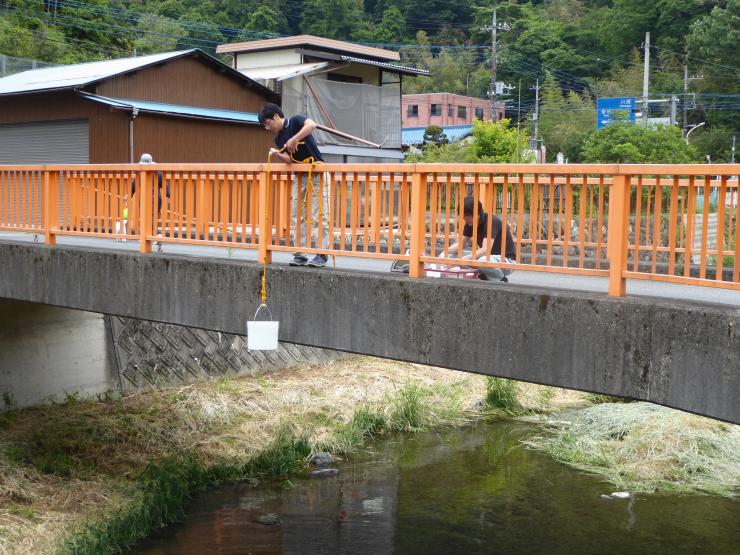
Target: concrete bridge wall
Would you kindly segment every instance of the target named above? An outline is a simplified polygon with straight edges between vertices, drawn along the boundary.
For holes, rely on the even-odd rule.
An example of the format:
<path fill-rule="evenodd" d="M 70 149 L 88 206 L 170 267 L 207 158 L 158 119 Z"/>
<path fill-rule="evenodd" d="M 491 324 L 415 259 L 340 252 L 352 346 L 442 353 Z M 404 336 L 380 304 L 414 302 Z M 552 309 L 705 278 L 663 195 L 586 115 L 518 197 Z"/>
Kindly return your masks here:
<path fill-rule="evenodd" d="M 96 313 L 29 302 L 0 299 L 0 411 L 53 402 L 64 402 L 68 397 L 83 398 L 99 398 L 112 393 L 186 383 L 197 380 L 237 375 L 253 375 L 305 363 L 330 362 L 343 354 L 331 350 L 281 343 L 277 351 L 249 353 L 243 336 L 188 327 Z"/>
<path fill-rule="evenodd" d="M 281 341 L 359 353 L 650 401 L 740 424 L 740 309 L 643 298 L 611 298 L 599 295 L 463 281 L 426 279 L 412 280 L 404 276 L 272 266 L 268 269 L 269 301 L 275 318 L 281 320 Z M 0 296 L 123 316 L 242 334 L 259 300 L 261 266 L 236 261 L 120 252 L 67 247 L 47 247 L 0 243 Z"/>

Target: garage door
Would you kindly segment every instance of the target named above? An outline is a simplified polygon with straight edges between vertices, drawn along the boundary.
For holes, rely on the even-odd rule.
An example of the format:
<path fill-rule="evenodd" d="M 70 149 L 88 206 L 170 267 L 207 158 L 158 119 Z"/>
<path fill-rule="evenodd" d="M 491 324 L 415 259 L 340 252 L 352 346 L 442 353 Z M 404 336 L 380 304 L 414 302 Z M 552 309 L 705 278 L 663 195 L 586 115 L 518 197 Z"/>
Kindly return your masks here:
<path fill-rule="evenodd" d="M 87 120 L 56 121 L 0 125 L 0 164 L 64 164 L 89 163 L 89 129 Z"/>

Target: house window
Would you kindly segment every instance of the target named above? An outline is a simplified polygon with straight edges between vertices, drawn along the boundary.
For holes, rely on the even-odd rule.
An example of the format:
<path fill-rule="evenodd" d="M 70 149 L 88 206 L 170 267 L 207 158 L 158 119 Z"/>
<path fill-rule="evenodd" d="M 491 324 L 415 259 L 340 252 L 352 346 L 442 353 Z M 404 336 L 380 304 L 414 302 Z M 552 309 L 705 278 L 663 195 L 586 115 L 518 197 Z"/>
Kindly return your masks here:
<path fill-rule="evenodd" d="M 463 119 L 467 117 L 467 111 L 465 106 L 458 106 L 458 118 L 463 118 Z"/>
<path fill-rule="evenodd" d="M 327 74 L 327 79 L 330 81 L 361 84 L 363 82 L 362 78 L 354 76 L 332 73 Z"/>
<path fill-rule="evenodd" d="M 448 117 L 453 117 L 454 115 L 454 108 L 452 104 L 449 104 L 448 107 Z"/>
<path fill-rule="evenodd" d="M 479 107 L 477 108 L 475 108 L 475 117 L 480 120 L 483 120 L 484 116 L 484 109 Z"/>
<path fill-rule="evenodd" d="M 442 111 L 441 104 L 437 104 L 433 103 L 431 105 L 431 116 L 441 116 Z"/>
<path fill-rule="evenodd" d="M 407 116 L 410 117 L 418 117 L 418 105 L 408 105 Z"/>

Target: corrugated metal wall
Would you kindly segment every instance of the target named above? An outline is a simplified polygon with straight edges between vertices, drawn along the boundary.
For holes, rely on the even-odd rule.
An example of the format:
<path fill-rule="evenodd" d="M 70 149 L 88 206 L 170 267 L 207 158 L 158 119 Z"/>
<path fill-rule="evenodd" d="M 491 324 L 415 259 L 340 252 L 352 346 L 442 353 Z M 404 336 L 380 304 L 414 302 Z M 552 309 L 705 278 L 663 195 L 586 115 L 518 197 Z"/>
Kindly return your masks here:
<path fill-rule="evenodd" d="M 101 105 L 84 99 L 72 91 L 56 91 L 52 92 L 0 97 L 0 125 L 38 122 L 85 119 L 89 121 L 89 149 L 86 155 L 89 163 L 121 163 L 128 162 L 128 116 L 124 112 L 112 111 Z"/>
<path fill-rule="evenodd" d="M 69 120 L 0 125 L 0 164 L 67 164 L 80 163 L 84 164 L 89 162 L 89 124 L 87 119 L 80 120 Z"/>

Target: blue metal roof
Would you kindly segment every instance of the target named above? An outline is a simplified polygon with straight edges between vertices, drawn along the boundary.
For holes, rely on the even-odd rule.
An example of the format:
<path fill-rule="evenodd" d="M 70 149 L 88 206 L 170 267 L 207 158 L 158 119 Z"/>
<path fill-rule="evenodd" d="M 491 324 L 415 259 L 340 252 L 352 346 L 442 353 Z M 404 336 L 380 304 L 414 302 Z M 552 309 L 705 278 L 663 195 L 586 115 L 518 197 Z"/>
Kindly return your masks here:
<path fill-rule="evenodd" d="M 446 136 L 450 142 L 455 142 L 463 139 L 472 133 L 473 125 L 455 125 L 453 126 L 440 126 Z M 423 138 L 426 127 L 402 128 L 402 143 L 405 145 L 421 145 L 423 142 Z"/>
<path fill-rule="evenodd" d="M 85 98 L 111 106 L 115 108 L 130 110 L 136 109 L 142 112 L 166 114 L 170 115 L 247 123 L 259 124 L 258 113 L 242 112 L 221 109 L 181 105 L 170 104 L 147 101 L 106 97 L 94 95 L 82 94 Z"/>

